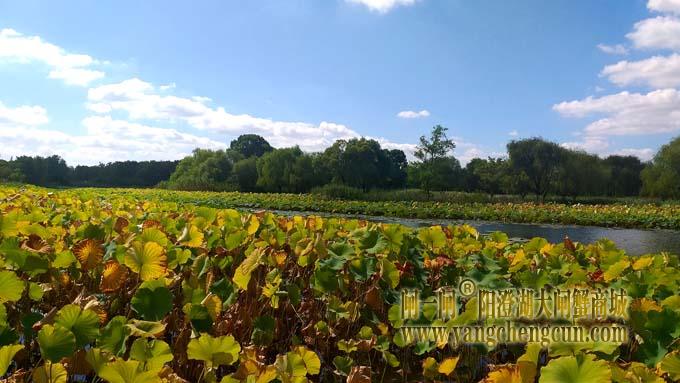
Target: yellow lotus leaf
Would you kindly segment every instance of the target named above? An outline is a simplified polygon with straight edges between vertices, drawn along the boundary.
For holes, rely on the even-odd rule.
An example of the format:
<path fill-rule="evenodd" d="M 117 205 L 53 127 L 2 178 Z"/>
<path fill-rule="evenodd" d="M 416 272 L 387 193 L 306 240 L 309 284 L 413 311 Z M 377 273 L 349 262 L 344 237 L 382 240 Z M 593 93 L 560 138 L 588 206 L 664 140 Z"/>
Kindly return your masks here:
<path fill-rule="evenodd" d="M 92 239 L 87 239 L 79 242 L 73 246 L 72 251 L 73 253 L 79 261 L 84 270 L 89 270 L 96 267 L 102 260 L 104 252 L 100 242 Z"/>
<path fill-rule="evenodd" d="M 633 264 L 632 268 L 637 271 L 645 268 L 652 264 L 654 259 L 653 256 L 645 256 L 638 258 Z"/>
<path fill-rule="evenodd" d="M 519 366 L 514 365 L 509 366 L 504 366 L 499 369 L 495 371 L 490 372 L 486 378 L 481 383 L 525 383 L 522 379 Z"/>
<path fill-rule="evenodd" d="M 132 247 L 127 253 L 124 261 L 126 266 L 130 268 L 134 272 L 138 273 L 143 281 L 155 279 L 166 275 L 167 269 L 167 258 L 164 250 L 161 246 L 154 242 L 147 242 L 143 244 L 139 242 L 135 242 Z"/>
<path fill-rule="evenodd" d="M 438 372 L 447 376 L 451 374 L 454 370 L 455 369 L 459 359 L 459 357 L 451 357 L 443 360 L 440 364 L 438 368 Z"/>
<path fill-rule="evenodd" d="M 218 296 L 211 293 L 206 296 L 201 303 L 207 308 L 209 314 L 214 322 L 220 314 L 222 307 L 222 301 Z"/>

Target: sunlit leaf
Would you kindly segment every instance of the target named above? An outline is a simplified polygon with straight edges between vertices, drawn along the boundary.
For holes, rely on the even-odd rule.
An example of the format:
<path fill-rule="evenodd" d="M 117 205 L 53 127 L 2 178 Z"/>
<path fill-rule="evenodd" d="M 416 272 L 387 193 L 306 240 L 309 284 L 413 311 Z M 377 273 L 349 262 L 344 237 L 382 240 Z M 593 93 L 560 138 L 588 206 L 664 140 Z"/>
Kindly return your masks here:
<path fill-rule="evenodd" d="M 123 265 L 114 260 L 110 260 L 105 263 L 103 272 L 101 278 L 100 286 L 100 290 L 105 293 L 109 293 L 114 292 L 118 290 L 124 285 L 127 278 L 127 268 Z"/>
<path fill-rule="evenodd" d="M 223 336 L 215 338 L 207 334 L 203 334 L 197 339 L 192 339 L 189 343 L 187 349 L 188 358 L 197 360 L 204 361 L 208 367 L 215 367 L 223 365 L 230 365 L 238 360 L 238 355 L 241 349 L 239 345 L 232 336 Z"/>
<path fill-rule="evenodd" d="M 85 239 L 73 246 L 72 251 L 84 269 L 89 270 L 99 265 L 102 260 L 104 252 L 103 246 L 99 241 L 92 239 Z"/>
<path fill-rule="evenodd" d="M 580 354 L 576 356 L 566 356 L 551 360 L 547 365 L 540 370 L 540 376 L 539 383 L 578 383 L 582 382 L 597 383 L 607 383 L 611 381 L 611 371 L 607 363 L 601 360 L 595 360 L 595 355 L 585 354 Z"/>
<path fill-rule="evenodd" d="M 45 325 L 38 333 L 38 342 L 42 356 L 45 359 L 55 363 L 61 360 L 61 358 L 71 356 L 75 350 L 76 344 L 76 336 L 70 331 L 60 326 Z"/>
<path fill-rule="evenodd" d="M 57 363 L 50 363 L 49 361 L 44 364 L 34 369 L 32 375 L 33 381 L 36 383 L 68 383 L 68 374 L 63 364 Z"/>
<path fill-rule="evenodd" d="M 166 274 L 167 259 L 163 248 L 155 242 L 147 242 L 143 244 L 139 242 L 135 242 L 132 247 L 125 256 L 125 265 L 134 272 L 139 274 L 140 278 L 144 281 L 160 278 Z"/>
<path fill-rule="evenodd" d="M 81 347 L 95 339 L 99 333 L 99 326 L 100 322 L 99 318 L 95 312 L 91 310 L 83 310 L 77 305 L 70 304 L 63 307 L 59 310 L 55 319 L 55 324 L 60 326 L 68 330 L 74 334 L 76 338 L 76 346 Z"/>

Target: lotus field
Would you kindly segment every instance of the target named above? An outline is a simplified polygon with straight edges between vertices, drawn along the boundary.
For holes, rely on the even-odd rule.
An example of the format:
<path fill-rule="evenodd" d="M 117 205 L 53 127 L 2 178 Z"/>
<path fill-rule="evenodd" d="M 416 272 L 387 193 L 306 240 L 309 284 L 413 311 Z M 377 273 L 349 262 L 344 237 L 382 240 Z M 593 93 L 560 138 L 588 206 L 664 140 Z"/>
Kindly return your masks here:
<path fill-rule="evenodd" d="M 188 204 L 190 193 L 181 194 L 185 200 L 172 202 L 148 192 L 97 190 L 55 190 L 3 187 L 0 196 L 0 376 L 10 382 L 98 382 L 127 383 L 158 382 L 463 382 L 670 382 L 680 380 L 680 275 L 678 256 L 664 253 L 632 258 L 606 239 L 589 245 L 566 241 L 554 245 L 537 237 L 525 243 L 511 243 L 502 232 L 483 236 L 470 226 L 412 228 L 349 219 L 310 217 L 280 217 L 266 211 L 251 213 Z M 432 299 L 440 287 L 457 285 L 462 278 L 474 281 L 478 289 L 625 289 L 630 299 L 625 316 L 630 336 L 621 344 L 591 342 L 543 344 L 467 344 L 405 339 L 401 328 L 409 324 L 449 326 L 478 323 L 478 296 L 467 297 L 452 320 L 444 321 L 432 315 Z M 406 289 L 419 290 L 424 310 L 415 320 L 402 317 L 399 294 Z"/>
<path fill-rule="evenodd" d="M 323 199 L 316 195 L 226 192 L 192 192 L 161 190 L 123 189 L 109 189 L 106 193 L 110 196 L 133 196 L 140 199 L 149 199 L 222 208 L 253 208 L 298 211 L 323 212 L 341 214 L 353 214 L 410 218 L 469 220 L 482 220 L 524 223 L 542 223 L 588 225 L 610 227 L 643 228 L 655 228 L 680 230 L 680 204 L 676 203 L 653 204 L 640 199 L 637 203 L 587 204 L 570 205 L 557 203 L 540 204 L 531 202 L 517 203 L 444 202 L 422 201 L 362 201 Z M 81 189 L 81 193 L 89 198 L 95 198 L 103 192 L 98 189 Z"/>

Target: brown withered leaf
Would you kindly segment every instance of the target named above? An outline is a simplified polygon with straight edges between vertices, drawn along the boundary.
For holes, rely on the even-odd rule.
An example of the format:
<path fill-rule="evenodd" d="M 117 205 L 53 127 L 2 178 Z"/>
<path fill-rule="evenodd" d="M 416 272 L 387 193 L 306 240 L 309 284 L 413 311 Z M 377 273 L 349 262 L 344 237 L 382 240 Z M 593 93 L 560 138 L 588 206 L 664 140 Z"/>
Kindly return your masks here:
<path fill-rule="evenodd" d="M 371 383 L 371 368 L 367 366 L 353 366 L 351 371 L 347 378 L 346 383 Z"/>
<path fill-rule="evenodd" d="M 151 228 L 156 228 L 161 229 L 163 228 L 161 223 L 159 221 L 155 220 L 145 220 L 142 225 L 142 226 L 144 229 Z"/>
<path fill-rule="evenodd" d="M 375 311 L 380 311 L 382 307 L 382 300 L 380 296 L 380 291 L 376 286 L 372 286 L 367 292 L 364 299 L 364 302 Z"/>
<path fill-rule="evenodd" d="M 126 218 L 122 217 L 117 217 L 114 225 L 114 229 L 118 234 L 122 234 L 123 231 L 128 227 L 129 223 L 129 222 Z"/>
<path fill-rule="evenodd" d="M 73 246 L 72 251 L 81 264 L 81 265 L 86 271 L 96 267 L 102 260 L 104 252 L 101 242 L 91 239 L 85 239 Z"/>
<path fill-rule="evenodd" d="M 563 244 L 564 242 L 564 247 L 570 251 L 571 252 L 575 252 L 576 250 L 575 244 L 572 241 L 568 236 L 565 236 L 564 239 Z"/>
<path fill-rule="evenodd" d="M 47 242 L 37 235 L 31 234 L 28 239 L 23 242 L 21 248 L 30 252 L 36 253 L 45 254 L 52 252 L 52 248 Z"/>
<path fill-rule="evenodd" d="M 182 378 L 178 375 L 168 366 L 164 366 L 161 370 L 158 375 L 162 380 L 162 382 L 167 383 L 189 383 L 188 381 Z"/>
<path fill-rule="evenodd" d="M 109 293 L 114 292 L 120 289 L 124 284 L 127 278 L 127 267 L 121 264 L 114 260 L 110 260 L 104 265 L 104 269 L 102 275 L 100 285 L 100 290 L 105 293 Z"/>

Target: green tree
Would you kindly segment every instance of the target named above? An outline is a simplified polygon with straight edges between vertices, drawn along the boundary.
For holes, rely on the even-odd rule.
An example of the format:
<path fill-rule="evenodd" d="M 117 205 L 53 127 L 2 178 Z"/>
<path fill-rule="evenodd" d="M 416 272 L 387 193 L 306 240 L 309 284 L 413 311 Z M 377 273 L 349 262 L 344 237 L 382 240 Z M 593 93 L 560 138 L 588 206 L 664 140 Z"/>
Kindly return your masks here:
<path fill-rule="evenodd" d="M 527 182 L 528 191 L 534 193 L 543 200 L 550 191 L 556 179 L 560 165 L 561 158 L 565 150 L 558 145 L 552 142 L 546 141 L 540 138 L 531 138 L 516 141 L 514 140 L 507 144 L 507 150 L 509 155 L 511 166 L 518 172 L 522 172 L 527 175 L 528 184 Z"/>
<path fill-rule="evenodd" d="M 169 185 L 170 188 L 182 190 L 212 190 L 212 191 L 233 189 L 233 185 L 228 182 L 232 173 L 232 161 L 227 151 L 219 150 L 195 149 L 191 156 L 186 157 L 180 161 L 174 173 L 170 176 Z"/>
<path fill-rule="evenodd" d="M 17 168 L 13 162 L 9 162 L 4 160 L 0 160 L 0 182 L 21 182 L 24 180 L 24 176 L 18 168 Z"/>
<path fill-rule="evenodd" d="M 258 175 L 257 186 L 266 191 L 275 192 L 304 192 L 309 190 L 313 185 L 314 173 L 312 165 L 312 158 L 301 151 L 298 146 L 290 148 L 277 149 L 271 152 L 267 153 L 257 160 L 257 169 Z"/>
<path fill-rule="evenodd" d="M 642 188 L 642 194 L 646 196 L 664 198 L 680 198 L 680 137 L 674 139 L 669 143 L 661 147 L 649 165 L 643 169 L 641 176 L 643 185 Z"/>
<path fill-rule="evenodd" d="M 69 181 L 70 169 L 62 158 L 56 155 L 47 157 L 35 156 L 37 157 L 23 156 L 17 157 L 13 162 L 15 167 L 25 176 L 25 182 L 36 185 L 45 186 L 53 186 L 68 185 Z"/>
<path fill-rule="evenodd" d="M 613 155 L 608 157 L 604 160 L 605 164 L 609 167 L 611 176 L 608 190 L 608 194 L 612 196 L 635 196 L 639 195 L 642 187 L 641 173 L 645 166 L 638 157 L 630 156 Z"/>
<path fill-rule="evenodd" d="M 500 158 L 493 158 L 489 157 L 488 159 L 482 159 L 476 158 L 470 161 L 466 166 L 466 170 L 469 175 L 468 181 L 473 183 L 474 190 L 482 191 L 488 194 L 492 197 L 495 195 L 510 191 L 511 176 L 509 164 L 507 160 Z"/>
<path fill-rule="evenodd" d="M 589 154 L 583 151 L 578 151 L 563 149 L 555 183 L 555 189 L 557 193 L 564 197 L 574 197 L 586 195 L 593 196 L 606 194 L 610 176 L 610 169 L 606 165 L 602 159 L 595 155 Z"/>
<path fill-rule="evenodd" d="M 255 156 L 243 159 L 235 163 L 233 167 L 233 174 L 235 175 L 240 191 L 254 191 L 256 187 L 258 178 L 257 167 L 257 159 Z"/>
<path fill-rule="evenodd" d="M 426 136 L 420 136 L 420 142 L 416 149 L 414 155 L 421 163 L 413 168 L 411 177 L 416 180 L 419 186 L 427 192 L 434 189 L 438 189 L 445 184 L 449 184 L 451 180 L 446 180 L 445 178 L 454 176 L 455 173 L 460 170 L 460 165 L 452 156 L 448 158 L 448 153 L 455 149 L 455 143 L 451 140 L 447 138 L 446 133 L 448 129 L 440 125 L 436 125 L 432 129 L 429 140 Z"/>
<path fill-rule="evenodd" d="M 331 179 L 335 182 L 367 190 L 375 188 L 403 187 L 406 179 L 406 157 L 402 150 L 389 150 L 381 148 L 380 144 L 375 140 L 363 138 L 355 138 L 348 140 L 338 140 L 323 152 L 323 157 L 332 175 Z"/>
<path fill-rule="evenodd" d="M 269 143 L 261 136 L 254 134 L 245 134 L 240 136 L 236 139 L 231 141 L 230 145 L 230 149 L 240 154 L 245 158 L 248 158 L 253 156 L 260 157 L 266 153 L 271 152 L 273 149 Z"/>

